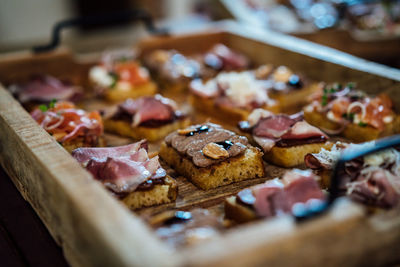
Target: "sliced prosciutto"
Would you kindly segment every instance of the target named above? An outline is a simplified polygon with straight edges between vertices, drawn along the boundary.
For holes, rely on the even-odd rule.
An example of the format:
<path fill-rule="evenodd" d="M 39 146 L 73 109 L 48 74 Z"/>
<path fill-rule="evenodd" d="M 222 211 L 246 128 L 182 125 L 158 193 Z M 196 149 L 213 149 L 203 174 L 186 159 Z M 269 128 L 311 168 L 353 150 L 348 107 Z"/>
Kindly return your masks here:
<path fill-rule="evenodd" d="M 90 159 L 96 158 L 101 159 L 99 158 L 114 157 L 131 157 L 142 148 L 146 150 L 148 149 L 147 142 L 146 140 L 141 140 L 141 141 L 127 145 L 123 146 L 115 147 L 86 148 L 78 148 L 72 151 L 72 156 L 80 163 L 86 166 L 86 165 Z M 146 154 L 147 157 L 147 151 Z"/>
<path fill-rule="evenodd" d="M 282 180 L 276 179 L 267 181 L 266 183 L 254 187 L 252 191 L 255 199 L 253 206 L 257 215 L 261 217 L 270 217 L 291 212 L 294 206 L 299 203 L 306 205 L 306 206 L 315 201 L 321 202 L 325 201 L 325 196 L 322 190 L 320 189 L 316 180 L 316 176 L 311 172 L 294 169 L 294 170 L 286 172 Z"/>
<path fill-rule="evenodd" d="M 177 110 L 177 106 L 175 102 L 171 99 L 165 98 L 160 95 L 156 95 L 154 96 L 149 96 L 143 97 L 136 99 L 127 99 L 126 101 L 119 105 L 117 110 L 114 113 L 107 115 L 111 117 L 117 118 L 122 115 L 132 116 L 132 126 L 137 126 L 143 123 L 151 121 L 160 123 L 173 121 L 177 117 L 182 114 Z"/>
<path fill-rule="evenodd" d="M 328 139 L 327 135 L 317 128 L 307 123 L 304 119 L 302 113 L 292 114 L 294 115 L 278 114 L 276 115 L 270 112 L 266 112 L 262 109 L 256 109 L 248 116 L 249 122 L 239 122 L 239 128 L 244 131 L 252 133 L 254 140 L 263 148 L 264 152 L 268 152 L 277 144 L 285 144 L 285 141 L 290 141 L 297 140 L 301 142 L 295 142 L 295 144 L 302 143 L 306 144 L 312 142 L 324 142 Z"/>
<path fill-rule="evenodd" d="M 100 181 L 109 189 L 115 193 L 119 194 L 124 193 L 129 193 L 135 191 L 140 184 L 150 179 L 156 179 L 165 177 L 166 173 L 159 163 L 158 156 L 151 158 L 148 157 L 147 148 L 147 142 L 144 140 L 128 145 L 119 147 L 101 148 L 79 148 L 73 151 L 72 156 L 85 167 L 92 174 L 94 178 Z"/>
<path fill-rule="evenodd" d="M 23 84 L 10 86 L 11 90 L 17 97 L 21 103 L 26 103 L 30 101 L 34 101 L 46 103 L 52 101 L 53 99 L 58 100 L 74 100 L 83 94 L 81 88 L 65 83 L 61 81 L 54 77 L 46 75 L 47 76 L 38 76 L 34 78 Z"/>
<path fill-rule="evenodd" d="M 342 195 L 346 195 L 356 201 L 373 206 L 384 208 L 391 208 L 397 205 L 400 201 L 400 152 L 393 148 L 375 153 L 346 162 L 344 170 L 339 170 L 339 189 Z M 323 149 L 320 152 L 306 155 L 305 160 L 306 166 L 318 170 L 332 170 L 343 152 L 357 148 L 375 146 L 375 141 L 359 144 L 345 144 L 338 142 L 334 145 L 330 151 Z"/>

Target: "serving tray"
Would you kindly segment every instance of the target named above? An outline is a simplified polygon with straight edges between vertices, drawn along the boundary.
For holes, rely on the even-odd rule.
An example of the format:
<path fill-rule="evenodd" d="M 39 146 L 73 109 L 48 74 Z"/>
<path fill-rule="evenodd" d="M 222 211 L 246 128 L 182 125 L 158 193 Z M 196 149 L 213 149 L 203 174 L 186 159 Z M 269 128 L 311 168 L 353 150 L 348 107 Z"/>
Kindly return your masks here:
<path fill-rule="evenodd" d="M 303 265 L 380 265 L 400 260 L 400 210 L 394 210 L 368 215 L 364 207 L 340 198 L 327 214 L 302 223 L 296 223 L 290 215 L 231 228 L 210 240 L 190 246 L 175 249 L 160 240 L 141 217 L 163 210 L 173 208 L 188 209 L 201 206 L 214 210 L 220 209 L 222 200 L 243 188 L 280 175 L 283 169 L 267 165 L 268 177 L 222 187 L 211 191 L 201 191 L 178 176 L 179 196 L 176 203 L 142 210 L 135 213 L 129 210 L 113 197 L 96 181 L 55 141 L 43 130 L 5 89 L 8 84 L 27 79 L 31 74 L 44 73 L 70 80 L 87 88 L 87 70 L 96 62 L 87 58 L 77 58 L 68 50 L 60 49 L 51 53 L 36 55 L 26 52 L 0 56 L 0 81 L 5 85 L 0 88 L 0 162 L 26 200 L 31 204 L 63 251 L 68 262 L 74 266 L 225 266 L 292 265 L 296 263 Z M 286 65 L 316 81 L 337 82 L 356 81 L 361 88 L 370 93 L 386 92 L 393 99 L 398 113 L 400 105 L 400 71 L 363 60 L 335 50 L 292 37 L 274 33 L 268 33 L 231 22 L 211 25 L 208 29 L 189 34 L 147 38 L 137 45 L 144 54 L 156 48 L 173 48 L 188 54 L 203 51 L 220 42 L 249 56 L 256 64 L 267 63 Z M 131 140 L 108 135 L 109 144 L 123 144 Z M 106 105 L 100 101 L 92 101 L 84 104 L 88 109 Z M 151 150 L 157 150 L 157 144 L 153 144 Z M 195 120 L 205 119 L 199 116 Z"/>

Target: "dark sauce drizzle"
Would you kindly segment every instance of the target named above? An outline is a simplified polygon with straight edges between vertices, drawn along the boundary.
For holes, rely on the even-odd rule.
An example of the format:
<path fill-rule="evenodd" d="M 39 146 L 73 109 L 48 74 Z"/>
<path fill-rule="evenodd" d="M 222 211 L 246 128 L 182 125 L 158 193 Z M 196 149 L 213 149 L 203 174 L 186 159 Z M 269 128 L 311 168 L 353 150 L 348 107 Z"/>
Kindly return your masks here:
<path fill-rule="evenodd" d="M 215 143 L 221 146 L 226 150 L 228 150 L 232 145 L 233 147 L 233 143 L 229 140 L 224 140 L 226 141 L 217 142 Z"/>
<path fill-rule="evenodd" d="M 194 130 L 186 134 L 186 136 L 192 136 L 197 133 L 206 132 L 210 131 L 209 130 L 208 126 L 207 125 L 203 125 L 199 127 L 198 127 Z"/>

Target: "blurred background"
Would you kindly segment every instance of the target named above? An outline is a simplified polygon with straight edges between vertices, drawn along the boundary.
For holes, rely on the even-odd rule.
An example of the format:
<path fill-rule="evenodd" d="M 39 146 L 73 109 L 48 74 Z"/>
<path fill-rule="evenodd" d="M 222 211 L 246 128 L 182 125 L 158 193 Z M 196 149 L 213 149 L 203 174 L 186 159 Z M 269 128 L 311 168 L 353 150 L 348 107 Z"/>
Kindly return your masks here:
<path fill-rule="evenodd" d="M 0 5 L 0 52 L 7 52 L 28 49 L 35 45 L 47 43 L 50 39 L 51 29 L 56 22 L 66 19 L 81 16 L 89 16 L 114 12 L 131 9 L 143 9 L 148 11 L 157 22 L 157 24 L 175 31 L 189 31 L 212 21 L 232 19 L 263 29 L 276 31 L 292 35 L 338 49 L 360 57 L 396 67 L 400 67 L 400 0 L 373 1 L 351 0 L 115 0 L 111 1 L 99 0 L 1 0 Z M 143 25 L 127 20 L 116 23 L 99 25 L 63 31 L 62 38 L 63 44 L 78 52 L 87 52 L 100 51 L 110 47 L 130 45 L 146 34 Z"/>

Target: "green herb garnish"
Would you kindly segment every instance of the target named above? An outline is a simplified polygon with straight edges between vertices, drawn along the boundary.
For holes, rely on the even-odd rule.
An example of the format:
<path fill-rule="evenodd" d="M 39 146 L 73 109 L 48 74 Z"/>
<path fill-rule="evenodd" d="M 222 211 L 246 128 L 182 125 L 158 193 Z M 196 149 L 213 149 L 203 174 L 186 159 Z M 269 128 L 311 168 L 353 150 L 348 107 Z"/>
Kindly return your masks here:
<path fill-rule="evenodd" d="M 42 112 L 46 112 L 48 109 L 49 108 L 45 105 L 43 104 L 39 106 L 39 108 Z"/>
<path fill-rule="evenodd" d="M 48 107 L 50 108 L 54 108 L 57 101 L 56 99 L 52 99 L 49 104 Z"/>
<path fill-rule="evenodd" d="M 355 84 L 353 82 L 349 82 L 348 84 L 347 82 L 347 86 L 349 89 L 353 89 L 355 86 Z"/>
<path fill-rule="evenodd" d="M 57 101 L 56 99 L 52 99 L 49 103 L 48 105 L 43 105 L 45 104 L 40 105 L 39 108 L 42 112 L 45 112 L 52 108 L 54 108 Z"/>
<path fill-rule="evenodd" d="M 113 72 L 109 72 L 109 75 L 112 77 L 113 81 L 111 85 L 110 84 L 110 88 L 114 88 L 116 85 L 119 79 L 119 77 L 117 73 Z"/>
<path fill-rule="evenodd" d="M 366 127 L 367 125 L 368 124 L 364 122 L 360 122 L 357 124 L 361 127 Z"/>
<path fill-rule="evenodd" d="M 328 103 L 328 97 L 325 93 L 322 97 L 322 101 L 321 104 L 322 106 L 326 106 Z"/>

